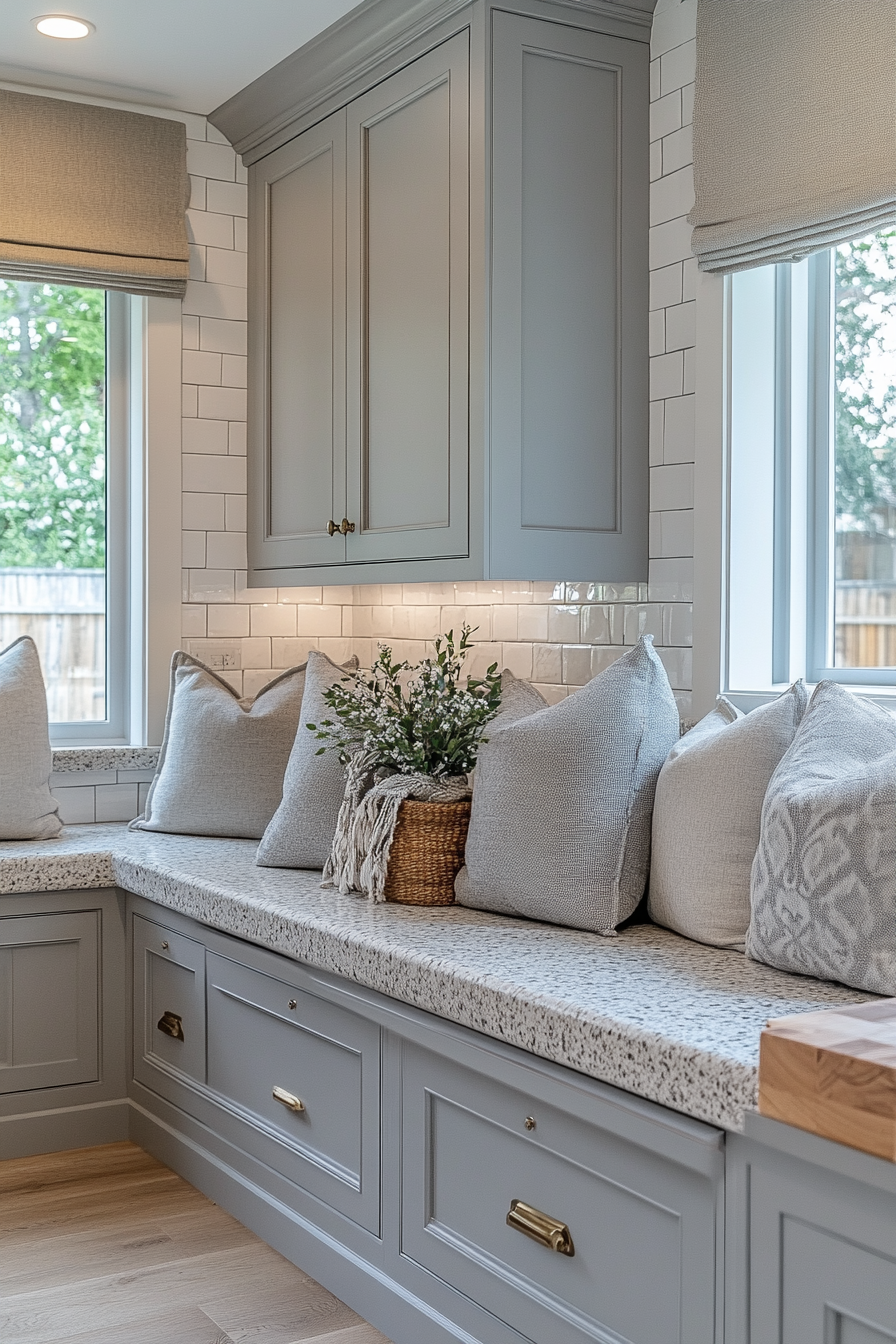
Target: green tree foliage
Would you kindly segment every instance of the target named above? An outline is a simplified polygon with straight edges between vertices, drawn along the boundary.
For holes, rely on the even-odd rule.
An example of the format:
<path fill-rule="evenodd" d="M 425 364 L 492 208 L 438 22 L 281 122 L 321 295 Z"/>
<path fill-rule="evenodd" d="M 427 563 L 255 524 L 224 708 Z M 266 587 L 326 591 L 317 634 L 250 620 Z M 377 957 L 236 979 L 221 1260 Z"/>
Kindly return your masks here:
<path fill-rule="evenodd" d="M 836 513 L 839 526 L 870 533 L 889 532 L 896 502 L 896 364 L 888 378 L 881 378 L 881 362 L 896 357 L 896 230 L 887 230 L 870 237 L 835 248 L 835 298 L 836 304 L 835 359 Z"/>
<path fill-rule="evenodd" d="M 102 290 L 0 280 L 0 566 L 103 568 L 105 564 L 105 296 Z"/>

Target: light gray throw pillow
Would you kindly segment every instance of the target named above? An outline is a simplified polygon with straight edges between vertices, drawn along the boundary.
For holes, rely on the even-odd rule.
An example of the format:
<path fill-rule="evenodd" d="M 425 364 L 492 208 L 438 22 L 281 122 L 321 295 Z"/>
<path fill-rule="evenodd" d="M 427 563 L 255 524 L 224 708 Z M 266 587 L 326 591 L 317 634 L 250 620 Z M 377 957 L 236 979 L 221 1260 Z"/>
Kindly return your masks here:
<path fill-rule="evenodd" d="M 582 688 L 557 704 L 494 727 L 478 758 L 465 865 L 455 883 L 460 904 L 609 934 L 634 911 L 643 895 L 649 862 L 651 814 L 655 782 L 667 754 L 679 735 L 679 712 L 664 669 L 649 636 Z"/>
<path fill-rule="evenodd" d="M 324 692 L 346 673 L 323 654 L 313 651 L 309 656 L 301 714 L 284 777 L 282 799 L 263 836 L 255 860 L 261 866 L 296 868 L 322 868 L 330 853 L 344 791 L 345 772 L 336 749 L 328 746 L 322 754 L 317 754 L 322 744 L 307 726 L 333 716 L 323 697 Z"/>
<path fill-rule="evenodd" d="M 882 995 L 896 995 L 896 722 L 888 712 L 830 682 L 819 682 L 793 743 L 772 777 L 763 807 L 760 841 L 752 871 L 752 916 L 747 939 L 747 955 L 778 968 L 832 980 Z"/>
<path fill-rule="evenodd" d="M 156 774 L 150 788 L 143 817 L 132 823 L 134 829 L 225 837 L 260 838 L 280 802 L 284 775 L 300 717 L 306 664 L 283 673 L 263 688 L 255 699 L 242 700 L 228 683 L 188 653 L 177 651 L 172 658 L 166 726 Z"/>
<path fill-rule="evenodd" d="M 804 685 L 799 681 L 782 695 L 745 716 L 725 699 L 673 747 L 658 779 L 654 804 L 648 912 L 653 921 L 698 942 L 743 951 L 750 917 L 750 870 L 759 841 L 762 805 L 771 776 L 793 740 L 809 699 Z"/>
<path fill-rule="evenodd" d="M 61 829 L 57 805 L 49 790 L 52 756 L 49 738 L 47 701 L 38 652 L 30 636 L 22 636 L 0 654 L 0 840 L 37 840 L 57 837 Z"/>

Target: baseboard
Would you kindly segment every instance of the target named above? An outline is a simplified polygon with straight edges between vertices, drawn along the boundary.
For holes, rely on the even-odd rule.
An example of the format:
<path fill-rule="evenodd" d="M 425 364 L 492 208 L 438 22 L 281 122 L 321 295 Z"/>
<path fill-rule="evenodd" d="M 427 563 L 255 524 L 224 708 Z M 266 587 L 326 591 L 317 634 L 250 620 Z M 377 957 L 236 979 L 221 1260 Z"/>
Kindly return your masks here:
<path fill-rule="evenodd" d="M 365 1261 L 198 1144 L 131 1100 L 130 1138 L 213 1200 L 295 1265 L 341 1299 L 396 1344 L 479 1344 L 469 1333 L 436 1312 L 379 1269 Z"/>
<path fill-rule="evenodd" d="M 119 1142 L 128 1139 L 130 1124 L 129 1116 L 130 1104 L 126 1098 L 60 1109 L 40 1111 L 0 1118 L 0 1159 L 9 1159 Z"/>

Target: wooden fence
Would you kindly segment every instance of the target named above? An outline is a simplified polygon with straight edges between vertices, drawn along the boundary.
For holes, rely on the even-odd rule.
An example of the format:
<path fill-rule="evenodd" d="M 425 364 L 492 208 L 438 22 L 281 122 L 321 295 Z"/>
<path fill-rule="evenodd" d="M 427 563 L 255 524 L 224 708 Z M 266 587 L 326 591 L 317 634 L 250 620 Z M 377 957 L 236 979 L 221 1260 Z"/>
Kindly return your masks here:
<path fill-rule="evenodd" d="M 105 718 L 105 571 L 77 570 L 0 569 L 0 648 L 5 648 L 21 635 L 30 635 L 38 648 L 46 686 L 50 721 L 62 722 L 93 720 Z"/>
<path fill-rule="evenodd" d="M 896 582 L 879 582 L 868 580 L 838 580 L 836 588 L 835 624 L 836 666 L 841 667 L 896 667 Z"/>

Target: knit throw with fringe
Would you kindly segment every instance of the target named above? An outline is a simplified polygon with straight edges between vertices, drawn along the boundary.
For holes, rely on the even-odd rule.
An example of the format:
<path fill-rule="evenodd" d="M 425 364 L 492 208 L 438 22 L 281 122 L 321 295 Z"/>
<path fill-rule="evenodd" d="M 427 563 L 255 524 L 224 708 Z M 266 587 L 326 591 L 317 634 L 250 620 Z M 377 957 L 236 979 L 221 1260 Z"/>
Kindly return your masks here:
<path fill-rule="evenodd" d="M 336 887 L 343 895 L 357 890 L 376 902 L 384 901 L 389 856 L 402 802 L 407 799 L 428 802 L 456 802 L 471 797 L 472 791 L 466 776 L 437 778 L 419 774 L 393 774 L 378 779 L 373 758 L 358 752 L 347 766 L 346 785 L 331 852 L 323 871 L 322 887 Z"/>

